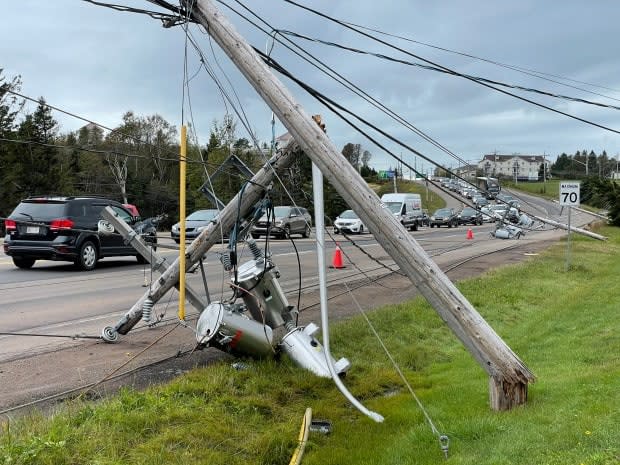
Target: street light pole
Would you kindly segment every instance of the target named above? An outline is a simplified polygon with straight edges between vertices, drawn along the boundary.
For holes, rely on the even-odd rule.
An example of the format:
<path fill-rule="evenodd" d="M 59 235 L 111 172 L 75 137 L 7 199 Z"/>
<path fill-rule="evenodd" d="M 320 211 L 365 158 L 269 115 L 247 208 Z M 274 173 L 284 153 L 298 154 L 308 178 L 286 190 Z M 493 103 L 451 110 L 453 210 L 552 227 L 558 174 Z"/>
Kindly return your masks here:
<path fill-rule="evenodd" d="M 575 163 L 576 162 L 585 166 L 586 177 L 588 177 L 588 168 L 587 157 L 586 159 L 586 163 L 579 161 L 574 158 L 572 159 Z"/>

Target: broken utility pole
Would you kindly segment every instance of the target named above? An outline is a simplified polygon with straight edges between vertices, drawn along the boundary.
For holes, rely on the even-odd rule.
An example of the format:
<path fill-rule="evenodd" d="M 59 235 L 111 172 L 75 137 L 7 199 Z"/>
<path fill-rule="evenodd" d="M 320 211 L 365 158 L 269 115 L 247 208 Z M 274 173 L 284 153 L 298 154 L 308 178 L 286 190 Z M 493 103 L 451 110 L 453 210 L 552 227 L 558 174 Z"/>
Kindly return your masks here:
<path fill-rule="evenodd" d="M 528 383 L 535 380 L 534 375 L 487 323 L 385 206 L 352 166 L 344 161 L 341 155 L 321 129 L 305 112 L 249 45 L 236 31 L 210 0 L 191 1 L 194 16 L 225 52 L 275 113 L 301 147 L 345 200 L 356 212 L 374 234 L 377 240 L 401 268 L 470 352 L 490 377 L 490 401 L 492 409 L 503 410 L 524 403 L 527 397 Z"/>
<path fill-rule="evenodd" d="M 299 150 L 298 144 L 292 141 L 264 165 L 249 182 L 242 195 L 238 194 L 219 212 L 216 223 L 211 223 L 190 245 L 186 251 L 186 271 L 195 265 L 212 246 L 220 241 L 222 237 L 222 232 L 229 232 L 238 218 L 238 213 L 242 217 L 246 216 L 261 198 L 276 175 L 280 175 L 293 163 L 295 155 Z M 161 299 L 172 287 L 178 286 L 179 276 L 179 261 L 178 257 L 170 266 L 163 266 L 156 260 L 157 269 L 165 268 L 160 278 L 153 282 L 150 288 L 114 326 L 105 327 L 102 332 L 102 339 L 107 342 L 116 342 L 119 334 L 125 335 L 141 320 L 143 303 L 149 298 L 154 304 Z M 197 309 L 200 314 L 206 305 L 191 289 L 188 295 L 189 300 Z M 148 258 L 148 252 L 139 248 L 138 251 L 144 256 Z"/>

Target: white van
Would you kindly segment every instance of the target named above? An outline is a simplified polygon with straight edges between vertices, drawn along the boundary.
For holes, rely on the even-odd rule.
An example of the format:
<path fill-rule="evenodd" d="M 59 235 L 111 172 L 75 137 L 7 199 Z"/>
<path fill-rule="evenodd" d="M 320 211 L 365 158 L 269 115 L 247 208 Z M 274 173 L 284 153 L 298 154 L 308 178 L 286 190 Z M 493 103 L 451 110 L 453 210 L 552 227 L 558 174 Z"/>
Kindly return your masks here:
<path fill-rule="evenodd" d="M 422 225 L 422 220 L 423 216 L 421 196 L 419 194 L 409 193 L 390 193 L 382 195 L 381 200 L 386 206 L 404 226 L 410 230 L 417 231 L 418 227 Z"/>

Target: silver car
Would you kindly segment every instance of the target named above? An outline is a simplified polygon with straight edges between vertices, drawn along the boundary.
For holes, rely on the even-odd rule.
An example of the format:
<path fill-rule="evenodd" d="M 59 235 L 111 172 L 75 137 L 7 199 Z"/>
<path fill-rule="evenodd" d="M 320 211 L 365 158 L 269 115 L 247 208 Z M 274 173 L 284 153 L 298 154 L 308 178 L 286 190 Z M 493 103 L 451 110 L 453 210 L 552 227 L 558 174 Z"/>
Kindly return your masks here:
<path fill-rule="evenodd" d="M 282 206 L 276 206 L 274 209 L 274 215 L 264 215 L 252 226 L 251 235 L 254 239 L 263 236 L 272 235 L 277 237 L 284 238 L 288 237 L 292 234 L 300 234 L 305 238 L 309 237 L 311 232 L 312 220 L 311 216 L 306 209 L 302 207 Z"/>
<path fill-rule="evenodd" d="M 219 212 L 217 209 L 206 209 L 204 210 L 197 210 L 186 217 L 185 234 L 186 239 L 195 239 L 209 224 L 215 220 Z M 175 223 L 171 229 L 171 237 L 176 243 L 180 243 L 180 223 Z"/>

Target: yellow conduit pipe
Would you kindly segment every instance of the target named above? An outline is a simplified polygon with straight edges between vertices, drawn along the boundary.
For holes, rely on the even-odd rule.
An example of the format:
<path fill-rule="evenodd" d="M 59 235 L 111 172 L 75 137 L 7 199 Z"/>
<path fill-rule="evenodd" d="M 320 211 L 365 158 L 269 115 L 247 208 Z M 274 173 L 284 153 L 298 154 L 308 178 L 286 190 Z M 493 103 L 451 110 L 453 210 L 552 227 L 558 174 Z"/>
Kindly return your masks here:
<path fill-rule="evenodd" d="M 304 415 L 298 439 L 298 445 L 288 465 L 299 465 L 301 461 L 308 438 L 309 432 L 309 428 L 312 421 L 312 408 L 307 408 Z"/>

